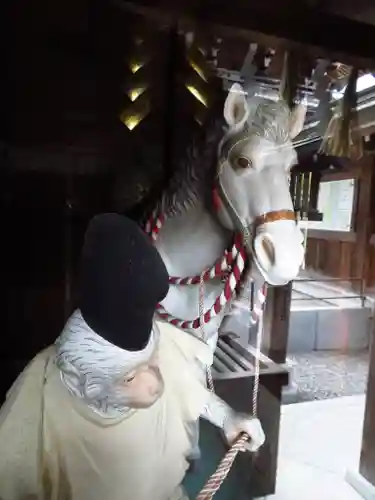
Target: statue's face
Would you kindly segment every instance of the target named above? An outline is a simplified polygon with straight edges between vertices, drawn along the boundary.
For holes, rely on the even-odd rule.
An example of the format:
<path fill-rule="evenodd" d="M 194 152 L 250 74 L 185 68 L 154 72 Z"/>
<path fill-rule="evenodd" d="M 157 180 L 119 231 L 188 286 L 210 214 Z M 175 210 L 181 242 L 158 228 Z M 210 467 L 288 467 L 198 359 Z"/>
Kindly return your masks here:
<path fill-rule="evenodd" d="M 129 407 L 136 408 L 147 408 L 153 405 L 163 393 L 164 387 L 164 382 L 158 366 L 157 352 L 151 358 L 147 363 L 144 363 L 124 376 L 124 383 L 123 387 L 126 394 L 127 404 Z"/>

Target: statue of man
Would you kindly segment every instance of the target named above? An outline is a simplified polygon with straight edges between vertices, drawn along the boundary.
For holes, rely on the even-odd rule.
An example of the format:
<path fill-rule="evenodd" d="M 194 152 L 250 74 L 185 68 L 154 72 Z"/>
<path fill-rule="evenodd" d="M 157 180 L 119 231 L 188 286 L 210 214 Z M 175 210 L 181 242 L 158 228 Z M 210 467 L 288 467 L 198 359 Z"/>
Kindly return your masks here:
<path fill-rule="evenodd" d="M 207 389 L 202 382 L 202 367 L 210 364 L 211 350 L 206 344 L 173 326 L 154 320 L 155 307 L 168 292 L 168 273 L 157 251 L 135 223 L 117 214 L 103 214 L 92 219 L 86 234 L 82 255 L 80 279 L 79 308 L 70 317 L 56 343 L 38 354 L 14 383 L 0 412 L 0 500 L 181 500 L 187 498 L 181 484 L 188 468 L 188 458 L 192 445 L 188 427 L 202 416 L 222 429 L 230 444 L 242 431 L 251 436 L 250 449 L 255 450 L 264 443 L 264 435 L 258 419 L 236 414 L 221 400 Z"/>

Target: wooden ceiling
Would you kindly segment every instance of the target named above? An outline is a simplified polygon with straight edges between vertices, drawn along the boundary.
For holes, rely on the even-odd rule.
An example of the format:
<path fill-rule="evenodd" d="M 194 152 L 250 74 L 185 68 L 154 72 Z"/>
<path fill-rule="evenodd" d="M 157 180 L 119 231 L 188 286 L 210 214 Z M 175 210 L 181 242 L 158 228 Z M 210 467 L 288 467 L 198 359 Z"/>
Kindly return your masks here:
<path fill-rule="evenodd" d="M 182 32 L 193 31 L 199 35 L 207 53 L 219 43 L 217 66 L 240 71 L 251 41 L 258 41 L 260 57 L 269 48 L 275 49 L 275 54 L 264 74 L 271 79 L 280 80 L 285 49 L 292 46 L 303 52 L 300 81 L 309 76 L 316 63 L 317 55 L 332 54 L 332 62 L 338 60 L 335 56 L 348 49 L 348 53 L 338 61 L 348 63 L 358 61 L 363 65 L 371 65 L 369 44 L 362 48 L 363 37 L 374 35 L 375 29 L 344 22 L 331 17 L 332 29 L 345 28 L 361 32 L 360 40 L 354 38 L 353 44 L 348 44 L 348 35 L 340 41 L 337 34 L 328 36 L 322 25 L 319 30 L 321 42 L 329 48 L 316 51 L 301 45 L 305 19 L 301 17 L 297 31 L 290 28 L 284 14 L 279 19 L 278 38 L 253 32 L 253 19 L 264 27 L 267 15 L 269 20 L 268 32 L 275 26 L 274 17 L 280 15 L 280 9 L 273 13 L 267 11 L 277 0 L 265 0 L 254 17 L 248 2 L 237 2 L 237 8 L 230 13 L 222 0 L 216 0 L 216 11 L 208 0 L 205 9 L 198 8 L 196 3 L 185 3 L 183 17 L 176 8 L 180 4 L 166 0 L 134 1 L 130 7 L 119 1 L 92 0 L 88 3 L 68 0 L 51 3 L 47 0 L 37 0 L 31 4 L 25 0 L 13 0 L 8 23 L 12 26 L 7 42 L 9 86 L 5 94 L 6 142 L 17 147 L 9 154 L 15 164 L 35 168 L 82 171 L 131 168 L 147 160 L 156 164 L 164 162 L 163 150 L 168 142 L 166 136 L 174 132 L 167 128 L 167 113 L 173 113 L 172 123 L 179 123 L 173 139 L 178 149 L 191 131 L 191 121 L 201 107 L 186 89 L 185 80 L 195 75 L 184 54 L 184 35 L 178 39 L 179 47 L 171 47 L 170 30 L 178 27 Z M 122 112 L 133 106 L 128 94 L 130 88 L 146 82 L 151 108 L 148 117 L 132 132 L 118 119 Z M 132 59 L 143 50 L 148 62 L 134 75 L 131 70 Z M 317 40 L 318 28 L 310 19 L 311 41 Z M 340 65 L 337 75 L 347 77 L 348 65 Z M 287 27 L 290 31 L 289 37 L 298 41 L 290 42 L 284 37 Z M 44 157 L 32 154 L 38 148 L 44 151 Z M 166 83 L 166 76 L 172 73 L 178 76 Z M 175 109 L 168 111 L 171 101 L 176 102 Z M 172 65 L 170 55 L 179 55 Z M 163 9 L 159 13 L 154 10 L 159 4 Z M 191 21 L 195 14 L 199 22 Z M 203 19 L 212 23 L 202 25 Z M 169 10 L 174 16 L 164 15 Z M 146 15 L 139 15 L 146 8 Z M 143 44 L 136 44 L 141 37 Z"/>
<path fill-rule="evenodd" d="M 264 0 L 260 2 L 246 2 L 239 0 L 232 2 L 225 0 L 206 0 L 202 3 L 198 0 L 134 0 L 130 2 L 115 0 L 118 4 L 166 22 L 178 22 L 187 25 L 199 27 L 204 22 L 206 32 L 211 28 L 220 36 L 227 33 L 250 40 L 256 39 L 261 45 L 294 48 L 306 45 L 307 51 L 317 57 L 329 58 L 348 64 L 359 64 L 365 67 L 374 65 L 374 51 L 369 41 L 375 37 L 375 28 L 363 22 L 357 22 L 330 12 L 323 7 L 325 2 L 292 0 Z"/>
<path fill-rule="evenodd" d="M 142 157 L 142 141 L 128 130 L 118 117 L 132 103 L 126 92 L 126 83 L 133 75 L 131 71 L 131 61 L 134 50 L 134 35 L 137 31 L 136 16 L 128 16 L 116 10 L 104 9 L 90 11 L 91 18 L 88 24 L 88 11 L 81 8 L 82 2 L 57 2 L 60 9 L 52 9 L 46 2 L 38 0 L 30 10 L 26 2 L 17 2 L 18 8 L 13 10 L 12 28 L 7 47 L 9 84 L 6 94 L 6 141 L 10 149 L 7 159 L 20 168 L 41 169 L 82 172 L 119 168 L 134 167 L 136 149 Z M 153 114 L 142 126 L 155 139 L 147 147 L 148 154 L 152 156 L 153 149 L 163 146 L 163 129 L 160 125 L 158 114 L 163 112 L 164 106 L 165 40 L 165 36 L 144 19 L 143 29 L 147 32 L 147 41 L 154 51 L 148 51 L 151 61 L 142 73 L 146 80 L 151 71 L 153 84 L 152 88 Z M 162 159 L 156 153 L 156 163 Z M 36 153 L 43 149 L 43 156 Z"/>
<path fill-rule="evenodd" d="M 364 23 L 375 25 L 375 6 L 373 0 L 324 0 L 322 3 L 322 7 L 325 11 L 329 12 L 346 17 L 346 18 Z"/>

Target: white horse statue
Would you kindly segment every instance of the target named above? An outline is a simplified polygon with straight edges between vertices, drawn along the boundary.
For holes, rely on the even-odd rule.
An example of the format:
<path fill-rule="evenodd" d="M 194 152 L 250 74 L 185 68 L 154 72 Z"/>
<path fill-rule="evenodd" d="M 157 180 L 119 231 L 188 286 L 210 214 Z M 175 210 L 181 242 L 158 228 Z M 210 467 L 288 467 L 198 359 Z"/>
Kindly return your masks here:
<path fill-rule="evenodd" d="M 233 298 L 238 294 L 240 282 L 255 273 L 270 285 L 285 285 L 298 275 L 304 254 L 302 233 L 296 224 L 294 209 L 289 189 L 290 172 L 297 158 L 292 142 L 302 129 L 307 109 L 300 103 L 292 112 L 283 100 L 276 101 L 246 94 L 240 85 L 234 84 L 228 94 L 224 106 L 225 132 L 223 120 L 213 128 L 212 136 L 207 132 L 207 145 L 200 161 L 187 158 L 183 169 L 177 169 L 171 184 L 146 224 L 146 231 L 153 238 L 170 274 L 171 287 L 158 312 L 162 318 L 201 337 L 215 349 L 219 328 Z M 217 158 L 212 166 L 213 151 Z M 256 265 L 249 269 L 251 259 Z M 190 156 L 194 156 L 194 146 L 190 151 Z"/>

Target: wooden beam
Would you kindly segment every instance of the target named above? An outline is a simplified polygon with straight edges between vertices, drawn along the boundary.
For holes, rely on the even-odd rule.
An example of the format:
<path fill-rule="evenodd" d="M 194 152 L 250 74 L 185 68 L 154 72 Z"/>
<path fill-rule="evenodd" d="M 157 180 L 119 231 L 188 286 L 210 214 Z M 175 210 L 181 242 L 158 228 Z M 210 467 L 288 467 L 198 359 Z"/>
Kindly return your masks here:
<path fill-rule="evenodd" d="M 278 287 L 269 287 L 267 293 L 266 309 L 264 314 L 263 333 L 263 339 L 262 352 L 270 358 L 276 363 L 284 364 L 286 360 L 286 356 L 288 340 L 292 290 L 292 282 L 286 285 Z"/>
<path fill-rule="evenodd" d="M 141 14 L 159 16 L 160 20 L 168 21 L 193 22 L 216 25 L 216 30 L 227 29 L 231 35 L 253 39 L 270 46 L 278 46 L 282 45 L 289 49 L 291 45 L 306 45 L 314 49 L 315 56 L 328 57 L 350 64 L 358 64 L 364 67 L 372 67 L 375 60 L 375 52 L 369 40 L 375 40 L 375 26 L 350 20 L 337 15 L 327 13 L 305 6 L 293 4 L 293 8 L 286 8 L 284 2 L 268 2 L 265 8 L 255 2 L 229 2 L 225 0 L 206 0 L 202 2 L 195 2 L 191 0 L 174 1 L 170 0 L 135 0 L 123 3 L 119 0 L 115 0 L 117 5 L 121 5 Z"/>
<path fill-rule="evenodd" d="M 358 161 L 358 167 L 361 167 L 361 173 L 359 178 L 356 204 L 355 211 L 354 229 L 356 233 L 356 248 L 353 265 L 353 275 L 365 280 L 368 261 L 368 246 L 371 235 L 371 209 L 372 187 L 372 182 L 374 163 L 375 159 L 373 155 L 366 155 Z M 358 282 L 356 288 L 358 292 L 362 292 L 362 285 Z"/>
<path fill-rule="evenodd" d="M 361 451 L 359 473 L 353 473 L 350 481 L 353 487 L 357 488 L 361 482 L 362 484 L 361 488 L 364 493 L 369 493 L 368 498 L 373 498 L 373 493 L 375 485 L 375 341 L 375 317 L 373 314 L 372 328 L 370 340 L 370 349 L 369 370 L 366 394 L 366 399 L 364 420 Z M 372 191 L 371 187 L 374 164 L 374 155 L 367 155 L 367 162 L 363 164 L 363 175 L 360 179 L 358 202 L 358 208 L 356 213 L 357 233 L 357 238 L 361 238 L 360 245 L 367 247 L 362 250 L 362 255 L 358 256 L 360 252 L 356 251 L 356 264 L 364 277 L 366 269 L 366 256 L 368 259 L 368 247 L 371 235 L 371 199 Z"/>

